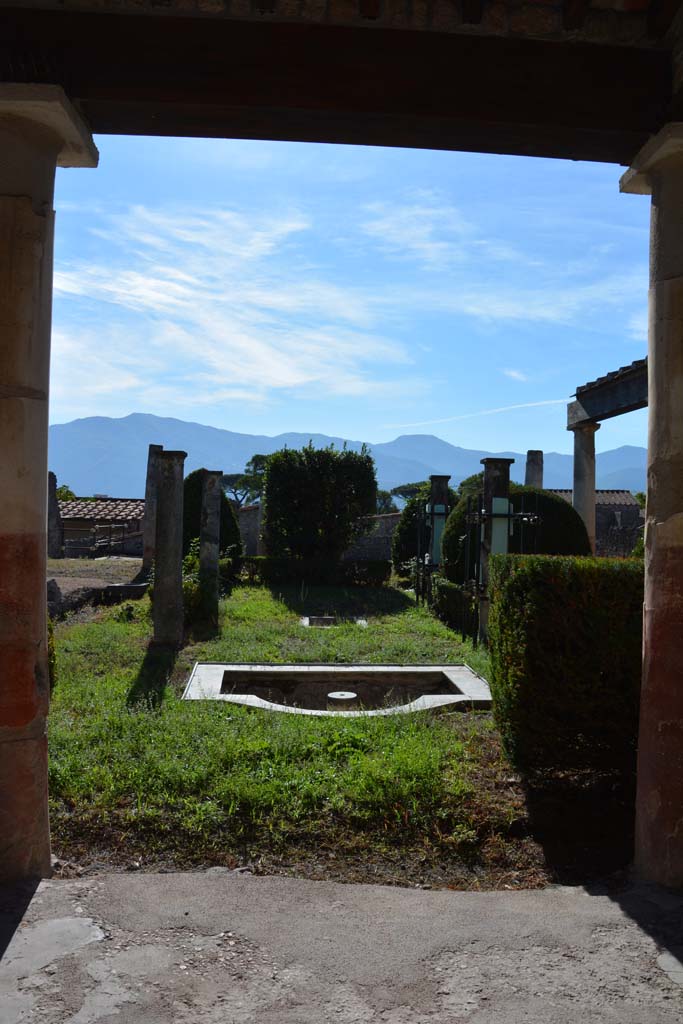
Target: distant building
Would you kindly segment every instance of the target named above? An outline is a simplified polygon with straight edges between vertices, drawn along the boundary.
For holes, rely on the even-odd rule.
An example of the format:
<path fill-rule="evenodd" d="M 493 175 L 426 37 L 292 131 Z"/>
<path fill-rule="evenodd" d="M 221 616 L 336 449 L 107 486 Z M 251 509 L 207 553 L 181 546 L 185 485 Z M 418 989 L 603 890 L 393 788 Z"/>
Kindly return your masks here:
<path fill-rule="evenodd" d="M 630 490 L 616 490 L 596 489 L 596 555 L 625 556 L 630 554 L 640 535 L 644 524 L 644 516 L 638 502 Z M 573 493 L 571 489 L 549 489 L 549 493 L 555 493 L 571 504 Z"/>
<path fill-rule="evenodd" d="M 78 498 L 59 502 L 59 508 L 63 529 L 64 552 L 66 557 L 76 557 L 93 553 L 100 549 L 104 553 L 134 555 L 142 555 L 142 528 L 145 504 L 144 499 L 111 498 L 97 497 L 93 499 Z"/>

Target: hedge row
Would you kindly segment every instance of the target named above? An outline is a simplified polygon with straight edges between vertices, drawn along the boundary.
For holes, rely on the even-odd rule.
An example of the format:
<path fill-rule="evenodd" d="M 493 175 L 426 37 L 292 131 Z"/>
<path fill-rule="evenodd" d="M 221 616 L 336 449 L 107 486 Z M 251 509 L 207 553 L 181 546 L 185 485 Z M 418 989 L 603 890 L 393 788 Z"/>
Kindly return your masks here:
<path fill-rule="evenodd" d="M 643 567 L 642 561 L 565 557 L 497 555 L 490 559 L 491 604 L 488 625 L 494 715 L 509 754 L 520 767 L 531 769 L 629 769 L 635 766 L 641 663 Z"/>
<path fill-rule="evenodd" d="M 525 512 L 538 513 L 541 522 L 536 526 L 522 526 L 518 520 L 515 524 L 508 549 L 511 554 L 520 554 L 526 551 L 550 555 L 590 555 L 590 545 L 585 526 L 579 514 L 564 498 L 546 491 L 511 483 L 510 488 L 510 500 L 515 513 Z M 475 567 L 476 547 L 474 542 L 470 544 L 469 565 L 465 565 L 467 533 L 474 540 L 474 532 L 466 522 L 467 500 L 465 495 L 448 517 L 442 540 L 443 570 L 445 576 L 454 583 L 461 583 L 474 577 Z"/>
<path fill-rule="evenodd" d="M 319 559 L 300 559 L 270 556 L 248 556 L 241 559 L 241 571 L 250 581 L 262 583 L 266 585 L 283 584 L 302 581 L 313 584 L 381 586 L 388 582 L 391 571 L 391 563 L 387 560 L 348 561 L 338 562 Z"/>
<path fill-rule="evenodd" d="M 461 586 L 451 582 L 443 576 L 435 573 L 432 578 L 432 596 L 431 609 L 434 614 L 452 629 L 462 630 L 475 620 L 477 612 L 477 600 Z"/>

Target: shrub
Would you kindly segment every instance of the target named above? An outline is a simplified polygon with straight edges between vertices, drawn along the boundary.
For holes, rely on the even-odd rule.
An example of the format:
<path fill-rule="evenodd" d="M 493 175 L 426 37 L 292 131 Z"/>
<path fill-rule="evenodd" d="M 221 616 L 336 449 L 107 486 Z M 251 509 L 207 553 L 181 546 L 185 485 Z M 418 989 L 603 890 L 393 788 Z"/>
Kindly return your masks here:
<path fill-rule="evenodd" d="M 263 536 L 269 555 L 337 562 L 354 538 L 368 529 L 362 518 L 375 513 L 377 489 L 373 459 L 365 447 L 359 452 L 331 447 L 317 450 L 310 444 L 301 450 L 286 449 L 276 452 L 268 458 L 265 475 L 264 496 Z"/>
<path fill-rule="evenodd" d="M 491 605 L 488 624 L 494 715 L 508 752 L 520 767 L 539 769 L 633 768 L 636 746 L 641 663 L 643 565 L 637 560 L 495 555 L 490 562 Z"/>
<path fill-rule="evenodd" d="M 395 569 L 399 574 L 403 572 L 403 566 L 417 556 L 417 538 L 419 510 L 421 505 L 430 500 L 431 484 L 428 482 L 420 486 L 416 494 L 407 500 L 393 535 L 392 540 L 392 561 Z M 456 505 L 457 497 L 455 491 L 449 488 L 449 502 L 451 509 Z"/>
<path fill-rule="evenodd" d="M 462 586 L 451 582 L 442 575 L 435 573 L 432 577 L 432 598 L 431 609 L 435 615 L 451 628 L 471 632 L 478 613 L 478 604 L 477 599 L 465 591 Z"/>
<path fill-rule="evenodd" d="M 513 535 L 509 538 L 509 550 L 510 554 L 523 553 L 522 546 L 533 549 L 535 554 L 564 555 L 590 555 L 590 545 L 585 526 L 579 514 L 564 498 L 546 491 L 511 483 L 510 488 L 510 498 L 515 514 L 524 511 L 538 513 L 541 522 L 536 526 L 526 526 L 523 533 L 519 523 L 515 523 Z M 465 565 L 467 531 L 472 528 L 466 524 L 467 498 L 466 492 L 449 516 L 444 531 L 442 542 L 442 573 L 453 583 L 463 583 L 473 577 L 476 554 L 476 543 L 470 543 L 470 565 Z"/>
<path fill-rule="evenodd" d="M 302 559 L 268 556 L 247 556 L 242 559 L 242 570 L 250 582 L 259 582 L 265 585 L 270 585 L 303 582 L 311 584 L 380 586 L 388 581 L 391 570 L 390 562 L 385 560 L 351 561 L 339 563 L 331 560 L 313 559 Z"/>
<path fill-rule="evenodd" d="M 391 574 L 391 561 L 382 559 L 374 559 L 370 560 L 344 561 L 340 568 L 344 584 L 358 586 L 362 585 L 371 586 L 381 586 L 387 583 Z"/>
<path fill-rule="evenodd" d="M 198 469 L 189 474 L 184 481 L 183 522 L 183 555 L 188 554 L 192 540 L 200 536 L 203 469 Z M 232 505 L 222 491 L 221 496 L 220 531 L 220 551 L 233 548 L 238 555 L 242 550 L 239 526 Z"/>

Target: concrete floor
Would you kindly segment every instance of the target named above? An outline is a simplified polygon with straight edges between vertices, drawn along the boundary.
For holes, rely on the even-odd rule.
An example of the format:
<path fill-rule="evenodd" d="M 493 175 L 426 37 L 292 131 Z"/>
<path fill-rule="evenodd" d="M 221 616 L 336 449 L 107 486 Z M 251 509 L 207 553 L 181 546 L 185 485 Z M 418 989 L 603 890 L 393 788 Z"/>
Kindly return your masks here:
<path fill-rule="evenodd" d="M 516 892 L 471 893 L 338 884 L 276 877 L 258 878 L 216 867 L 200 874 L 110 874 L 73 880 L 44 882 L 34 891 L 5 893 L 0 901 L 1 936 L 9 943 L 0 965 L 0 1024 L 36 1021 L 52 1024 L 317 1024 L 329 1021 L 341 1024 L 591 1024 L 681 1024 L 683 1011 L 683 899 L 654 889 L 632 887 L 616 896 L 565 888 Z"/>

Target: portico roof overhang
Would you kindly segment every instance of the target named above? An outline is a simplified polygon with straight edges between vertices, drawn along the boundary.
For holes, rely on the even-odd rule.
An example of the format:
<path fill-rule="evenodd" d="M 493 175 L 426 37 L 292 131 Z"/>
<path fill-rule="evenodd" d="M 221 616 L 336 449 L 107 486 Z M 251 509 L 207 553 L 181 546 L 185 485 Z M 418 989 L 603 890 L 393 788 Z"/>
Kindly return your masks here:
<path fill-rule="evenodd" d="M 0 4 L 0 81 L 60 84 L 96 133 L 247 138 L 365 144 L 477 151 L 626 163 L 665 122 L 683 119 L 683 104 L 673 85 L 671 47 L 661 37 L 624 45 L 616 10 L 613 35 L 604 32 L 602 41 L 581 41 L 569 30 L 552 39 L 486 33 L 486 28 L 445 31 L 382 28 L 382 19 L 362 25 L 324 24 L 305 19 L 184 17 L 167 10 L 163 15 L 95 12 L 45 4 L 16 5 Z"/>

